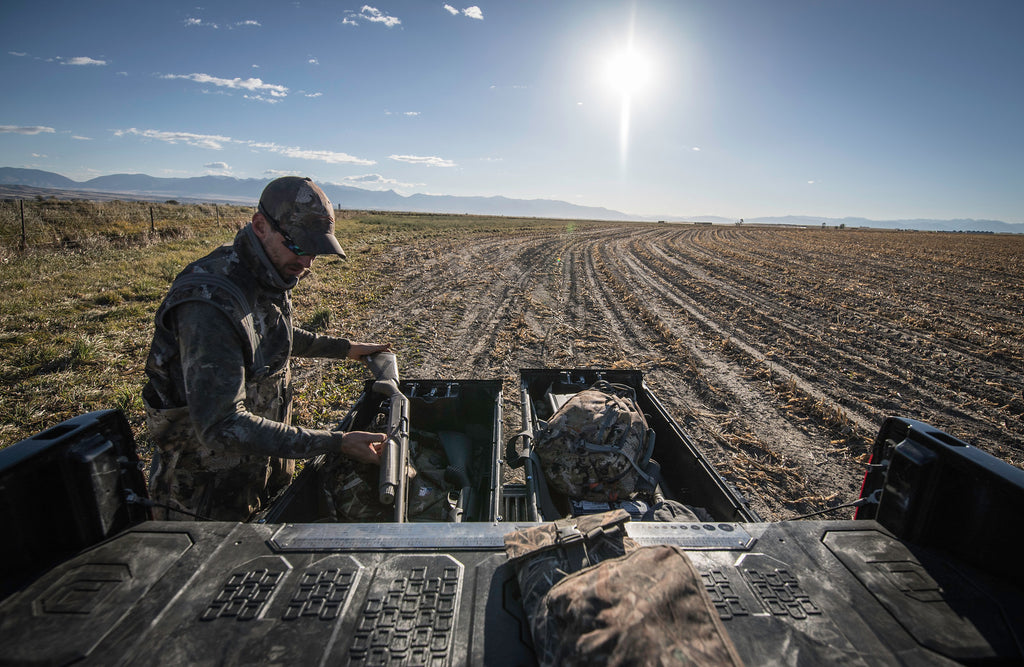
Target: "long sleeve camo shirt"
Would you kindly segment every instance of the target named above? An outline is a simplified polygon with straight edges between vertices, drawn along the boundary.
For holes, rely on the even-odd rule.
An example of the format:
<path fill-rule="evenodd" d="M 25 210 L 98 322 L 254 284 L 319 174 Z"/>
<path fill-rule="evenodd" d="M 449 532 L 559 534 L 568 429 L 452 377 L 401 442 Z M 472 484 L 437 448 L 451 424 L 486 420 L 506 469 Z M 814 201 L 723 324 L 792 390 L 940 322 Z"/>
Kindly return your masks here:
<path fill-rule="evenodd" d="M 291 426 L 291 386 L 289 362 L 291 356 L 345 358 L 350 350 L 349 340 L 314 334 L 293 326 L 290 293 L 297 280 L 284 281 L 267 257 L 250 225 L 239 232 L 233 243 L 221 247 L 187 267 L 177 279 L 157 312 L 154 339 L 146 365 L 149 381 L 143 392 L 149 433 L 158 450 L 150 476 L 150 493 L 157 502 L 178 506 L 215 519 L 245 520 L 291 480 L 295 460 L 340 450 L 342 435 L 336 432 Z M 186 519 L 187 515 L 171 512 L 167 518 Z"/>

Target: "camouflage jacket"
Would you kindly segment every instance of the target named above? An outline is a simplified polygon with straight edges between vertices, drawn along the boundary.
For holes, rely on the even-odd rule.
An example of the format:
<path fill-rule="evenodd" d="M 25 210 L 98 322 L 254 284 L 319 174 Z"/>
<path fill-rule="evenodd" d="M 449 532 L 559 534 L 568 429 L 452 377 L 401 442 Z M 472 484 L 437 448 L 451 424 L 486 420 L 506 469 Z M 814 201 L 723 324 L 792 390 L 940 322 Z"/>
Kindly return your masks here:
<path fill-rule="evenodd" d="M 240 231 L 232 244 L 227 244 L 189 265 L 178 277 L 156 313 L 154 338 L 146 364 L 148 382 L 143 391 L 149 434 L 157 449 L 150 475 L 150 493 L 155 501 L 219 520 L 245 520 L 290 482 L 296 459 L 340 450 L 341 433 L 290 426 L 292 398 L 289 363 L 291 355 L 345 358 L 351 345 L 346 339 L 316 335 L 293 326 L 290 293 L 298 279 L 283 280 L 266 255 L 250 224 Z M 167 519 L 189 519 L 187 515 L 168 511 Z"/>

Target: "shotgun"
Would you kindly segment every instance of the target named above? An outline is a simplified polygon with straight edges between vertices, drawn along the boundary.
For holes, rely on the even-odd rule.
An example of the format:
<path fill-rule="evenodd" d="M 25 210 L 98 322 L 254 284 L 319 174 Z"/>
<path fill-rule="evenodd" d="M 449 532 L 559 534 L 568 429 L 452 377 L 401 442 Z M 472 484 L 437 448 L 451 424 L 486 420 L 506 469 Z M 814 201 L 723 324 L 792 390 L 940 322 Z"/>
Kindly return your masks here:
<path fill-rule="evenodd" d="M 379 498 L 381 503 L 394 506 L 394 520 L 398 523 L 405 523 L 407 467 L 409 436 L 409 401 L 399 390 L 399 380 L 396 357 L 393 353 L 382 352 L 366 357 L 366 362 L 374 376 L 373 391 L 384 396 L 389 404 L 387 436 L 381 460 L 379 483 Z"/>

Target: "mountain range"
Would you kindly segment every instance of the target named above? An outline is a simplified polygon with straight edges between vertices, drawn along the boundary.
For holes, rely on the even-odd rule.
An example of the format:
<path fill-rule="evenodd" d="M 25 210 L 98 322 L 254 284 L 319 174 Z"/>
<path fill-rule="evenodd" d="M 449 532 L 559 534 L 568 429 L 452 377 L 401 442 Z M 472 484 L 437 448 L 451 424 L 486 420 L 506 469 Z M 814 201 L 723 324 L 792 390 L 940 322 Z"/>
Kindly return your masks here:
<path fill-rule="evenodd" d="M 155 177 L 143 174 L 113 174 L 79 182 L 55 173 L 33 169 L 0 167 L 0 196 L 17 198 L 44 197 L 91 199 L 135 199 L 147 201 L 175 200 L 185 202 L 227 203 L 255 206 L 267 179 L 241 179 L 225 176 L 208 176 L 184 178 Z M 513 199 L 500 196 L 482 197 L 416 194 L 405 196 L 391 190 L 377 191 L 336 184 L 320 182 L 321 187 L 335 205 L 345 209 L 463 214 L 570 219 L 685 222 L 692 221 L 731 224 L 737 220 L 715 216 L 669 216 L 647 217 L 632 215 L 601 207 L 588 207 L 550 199 Z M 993 220 L 953 219 L 870 220 L 863 218 L 831 218 L 807 216 L 745 218 L 747 224 L 775 224 L 813 226 L 873 227 L 877 228 L 1006 233 L 1024 233 L 1024 224 Z"/>

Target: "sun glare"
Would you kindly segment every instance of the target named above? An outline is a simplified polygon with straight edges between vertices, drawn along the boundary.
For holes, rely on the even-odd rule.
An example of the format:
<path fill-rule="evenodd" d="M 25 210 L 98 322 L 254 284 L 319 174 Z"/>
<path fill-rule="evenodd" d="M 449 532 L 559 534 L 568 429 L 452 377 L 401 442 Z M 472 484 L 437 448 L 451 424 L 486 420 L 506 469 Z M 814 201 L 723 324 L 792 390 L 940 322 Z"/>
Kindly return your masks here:
<path fill-rule="evenodd" d="M 633 106 L 642 107 L 645 98 L 655 88 L 662 73 L 657 70 L 665 64 L 659 61 L 657 48 L 642 31 L 636 30 L 636 16 L 637 8 L 634 3 L 624 34 L 619 38 L 606 43 L 594 65 L 595 82 L 604 88 L 610 98 L 619 104 L 619 134 L 620 168 L 625 175 L 627 167 Z"/>
<path fill-rule="evenodd" d="M 629 149 L 629 139 L 633 104 L 644 95 L 646 89 L 651 87 L 655 79 L 655 62 L 649 55 L 634 46 L 630 34 L 630 45 L 604 58 L 602 74 L 605 85 L 618 100 L 619 106 L 619 142 L 621 167 L 625 170 Z"/>
<path fill-rule="evenodd" d="M 649 85 L 653 78 L 653 67 L 651 58 L 631 47 L 610 55 L 605 64 L 604 76 L 606 84 L 614 91 L 625 96 L 631 96 L 639 92 Z"/>

